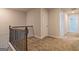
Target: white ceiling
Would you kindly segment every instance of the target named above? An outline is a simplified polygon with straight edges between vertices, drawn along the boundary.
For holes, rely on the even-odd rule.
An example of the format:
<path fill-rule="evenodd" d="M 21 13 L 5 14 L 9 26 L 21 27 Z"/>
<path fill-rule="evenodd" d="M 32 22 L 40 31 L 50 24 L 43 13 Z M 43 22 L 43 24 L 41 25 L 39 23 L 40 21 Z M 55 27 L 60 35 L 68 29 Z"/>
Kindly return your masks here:
<path fill-rule="evenodd" d="M 62 9 L 65 13 L 72 14 L 72 13 L 79 14 L 79 8 L 62 8 Z"/>
<path fill-rule="evenodd" d="M 79 13 L 79 8 L 61 8 L 64 12 L 69 13 L 73 12 L 72 11 L 72 10 L 76 12 L 77 13 Z M 11 8 L 11 9 L 19 11 L 26 12 L 33 9 L 34 8 Z M 47 9 L 49 9 L 48 7 Z"/>
<path fill-rule="evenodd" d="M 72 11 L 79 12 L 79 8 L 63 8 L 61 9 L 65 12 L 71 12 Z"/>
<path fill-rule="evenodd" d="M 11 8 L 11 9 L 19 11 L 26 12 L 32 9 L 33 8 Z"/>

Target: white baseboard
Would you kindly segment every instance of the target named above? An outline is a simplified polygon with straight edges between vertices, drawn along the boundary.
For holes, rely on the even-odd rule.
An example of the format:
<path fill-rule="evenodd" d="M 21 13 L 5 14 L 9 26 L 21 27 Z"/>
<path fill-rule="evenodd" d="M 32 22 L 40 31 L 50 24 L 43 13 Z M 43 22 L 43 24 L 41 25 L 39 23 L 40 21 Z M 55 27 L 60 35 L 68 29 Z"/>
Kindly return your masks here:
<path fill-rule="evenodd" d="M 39 39 L 43 39 L 44 38 L 48 36 L 40 36 L 42 37 L 38 36 L 33 36 Z"/>
<path fill-rule="evenodd" d="M 55 38 L 60 39 L 64 37 L 52 35 L 47 35 L 50 37 L 51 37 Z M 43 39 L 44 38 L 48 36 L 43 37 L 41 36 L 42 37 L 37 36 L 33 36 L 39 39 Z"/>
<path fill-rule="evenodd" d="M 39 38 L 37 39 L 41 39 L 41 37 L 36 35 L 33 37 Z"/>
<path fill-rule="evenodd" d="M 59 39 L 62 39 L 64 37 L 53 35 L 48 35 L 51 37 Z"/>
<path fill-rule="evenodd" d="M 16 51 L 16 50 L 9 41 L 8 45 L 9 43 L 9 47 L 10 47 L 12 51 Z"/>
<path fill-rule="evenodd" d="M 59 39 L 62 39 L 64 37 L 54 35 L 42 36 L 41 37 L 36 35 L 32 37 L 34 37 L 40 39 L 42 39 L 46 37 L 51 37 Z"/>

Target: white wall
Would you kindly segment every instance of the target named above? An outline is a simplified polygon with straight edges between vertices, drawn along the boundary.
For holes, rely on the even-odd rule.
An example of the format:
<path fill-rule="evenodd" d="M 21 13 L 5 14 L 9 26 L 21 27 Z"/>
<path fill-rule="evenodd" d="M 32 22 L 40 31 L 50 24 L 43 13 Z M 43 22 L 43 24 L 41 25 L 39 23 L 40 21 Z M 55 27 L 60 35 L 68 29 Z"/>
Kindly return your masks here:
<path fill-rule="evenodd" d="M 58 9 L 53 9 L 53 8 L 49 10 L 49 15 L 48 28 L 48 34 L 51 36 L 56 36 L 56 37 L 60 35 L 60 20 L 59 16 L 60 10 Z"/>
<path fill-rule="evenodd" d="M 39 27 L 41 27 L 40 14 L 40 9 L 38 7 L 37 9 L 33 9 L 27 12 L 26 15 L 26 25 L 33 25 L 34 30 L 34 34 L 36 37 L 40 37 L 41 35 L 41 28 Z M 29 36 L 34 36 L 31 34 L 33 34 L 31 30 L 29 33 Z"/>
<path fill-rule="evenodd" d="M 35 37 L 40 38 L 45 38 L 43 37 L 48 36 L 48 26 L 47 28 L 48 24 L 48 13 L 47 9 L 42 8 L 38 9 L 40 8 L 36 9 L 33 9 L 27 12 L 26 14 L 26 18 L 27 22 L 26 20 L 26 25 L 34 25 L 34 30 L 35 36 L 34 34 Z M 30 30 L 29 35 L 30 36 L 34 36 L 32 34 L 33 34 L 31 30 L 29 29 Z"/>
<path fill-rule="evenodd" d="M 65 18 L 64 21 L 65 19 L 65 24 L 64 29 L 65 27 L 64 31 L 64 33 L 65 35 L 68 31 L 68 17 L 67 13 L 63 13 L 65 14 Z"/>
<path fill-rule="evenodd" d="M 7 48 L 8 47 L 9 35 L 9 25 L 15 26 L 13 25 L 17 26 L 16 25 L 18 26 L 19 25 L 25 25 L 26 21 L 26 14 L 22 12 L 12 10 L 8 9 L 0 9 L 0 48 Z"/>
<path fill-rule="evenodd" d="M 47 9 L 41 8 L 41 38 L 45 38 L 43 37 L 48 36 L 48 10 Z"/>

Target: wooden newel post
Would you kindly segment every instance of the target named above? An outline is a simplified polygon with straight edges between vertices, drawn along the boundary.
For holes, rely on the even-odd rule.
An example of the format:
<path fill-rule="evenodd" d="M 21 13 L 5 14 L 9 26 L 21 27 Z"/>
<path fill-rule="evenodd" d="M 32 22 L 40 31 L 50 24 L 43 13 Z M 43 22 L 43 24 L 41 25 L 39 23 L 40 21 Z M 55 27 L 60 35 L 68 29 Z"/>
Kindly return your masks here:
<path fill-rule="evenodd" d="M 11 39 L 11 26 L 9 26 L 9 42 Z"/>
<path fill-rule="evenodd" d="M 26 45 L 26 51 L 28 51 L 27 39 L 28 33 L 28 29 L 26 25 L 25 29 L 25 33 Z"/>

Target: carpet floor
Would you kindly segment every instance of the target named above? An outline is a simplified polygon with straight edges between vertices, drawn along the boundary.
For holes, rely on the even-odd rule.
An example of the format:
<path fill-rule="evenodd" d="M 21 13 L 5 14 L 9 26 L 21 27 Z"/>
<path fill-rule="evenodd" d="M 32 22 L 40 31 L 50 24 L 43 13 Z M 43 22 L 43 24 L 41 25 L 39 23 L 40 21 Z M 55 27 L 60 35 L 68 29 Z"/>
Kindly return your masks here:
<path fill-rule="evenodd" d="M 69 40 L 68 38 L 64 39 L 59 39 L 49 37 L 42 39 L 32 38 L 28 39 L 28 51 L 79 51 L 79 40 Z M 67 40 L 66 41 L 66 39 L 67 39 Z"/>

